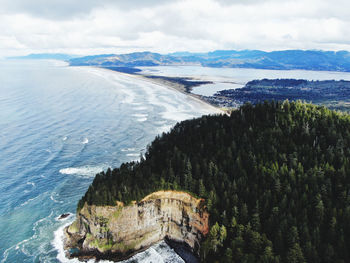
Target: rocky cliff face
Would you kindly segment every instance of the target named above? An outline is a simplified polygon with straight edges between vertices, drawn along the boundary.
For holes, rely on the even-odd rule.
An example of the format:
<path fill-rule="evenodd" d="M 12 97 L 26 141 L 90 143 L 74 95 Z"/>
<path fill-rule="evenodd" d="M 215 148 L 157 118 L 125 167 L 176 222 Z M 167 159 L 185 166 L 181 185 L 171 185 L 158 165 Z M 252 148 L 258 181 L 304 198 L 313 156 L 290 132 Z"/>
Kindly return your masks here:
<path fill-rule="evenodd" d="M 65 247 L 69 256 L 88 257 L 94 256 L 99 258 L 120 259 L 124 258 L 138 251 L 146 248 L 157 242 L 166 238 L 174 241 L 186 243 L 194 253 L 198 253 L 201 239 L 207 234 L 209 229 L 208 222 L 209 216 L 205 207 L 203 199 L 197 199 L 185 192 L 167 191 L 161 191 L 150 194 L 138 203 L 135 202 L 130 205 L 126 206 L 118 202 L 116 206 L 90 206 L 86 204 L 77 215 L 77 219 L 69 226 L 65 230 Z"/>

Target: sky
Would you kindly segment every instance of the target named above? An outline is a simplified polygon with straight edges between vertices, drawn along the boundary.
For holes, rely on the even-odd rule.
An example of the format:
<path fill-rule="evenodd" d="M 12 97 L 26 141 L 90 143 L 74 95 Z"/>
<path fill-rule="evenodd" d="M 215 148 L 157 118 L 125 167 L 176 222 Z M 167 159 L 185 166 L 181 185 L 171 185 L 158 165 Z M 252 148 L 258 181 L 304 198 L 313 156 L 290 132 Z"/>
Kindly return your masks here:
<path fill-rule="evenodd" d="M 344 0 L 182 0 L 0 0 L 0 56 L 24 55 L 31 53 L 64 53 L 82 55 L 109 53 L 124 53 L 147 50 L 153 52 L 166 53 L 178 51 L 205 52 L 220 49 L 256 49 L 268 51 L 276 50 L 295 49 L 350 50 L 350 1 Z"/>

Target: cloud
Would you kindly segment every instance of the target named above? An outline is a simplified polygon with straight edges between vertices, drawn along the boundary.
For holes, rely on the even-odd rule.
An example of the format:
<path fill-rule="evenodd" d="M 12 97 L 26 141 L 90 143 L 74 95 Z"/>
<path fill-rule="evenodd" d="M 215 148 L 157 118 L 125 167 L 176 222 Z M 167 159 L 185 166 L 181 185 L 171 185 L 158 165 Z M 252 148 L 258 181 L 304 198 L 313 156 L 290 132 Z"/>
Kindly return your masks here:
<path fill-rule="evenodd" d="M 159 1 L 157 0 L 134 0 L 130 1 L 120 0 L 86 0 L 82 1 L 62 0 L 32 0 L 28 1 L 18 0 L 0 0 L 0 4 L 2 12 L 0 13 L 17 13 L 26 14 L 37 17 L 41 17 L 54 20 L 69 19 L 78 16 L 82 17 L 88 15 L 92 10 L 100 8 L 118 8 L 121 10 L 129 10 L 156 6 L 161 4 L 165 4 L 172 1 L 168 0 Z"/>
<path fill-rule="evenodd" d="M 33 0 L 29 1 L 13 0 L 0 0 L 1 7 L 0 16 L 0 55 L 36 52 L 62 52 L 83 54 L 102 53 L 119 53 L 144 50 L 149 50 L 163 53 L 188 50 L 201 52 L 217 49 L 256 49 L 269 50 L 298 48 L 303 49 L 350 49 L 350 18 L 347 13 L 350 5 L 346 0 L 337 0 L 333 2 L 326 0 L 265 0 L 181 0 L 177 1 L 137 0 L 130 1 L 114 0 L 87 0 L 83 2 L 63 0 Z"/>

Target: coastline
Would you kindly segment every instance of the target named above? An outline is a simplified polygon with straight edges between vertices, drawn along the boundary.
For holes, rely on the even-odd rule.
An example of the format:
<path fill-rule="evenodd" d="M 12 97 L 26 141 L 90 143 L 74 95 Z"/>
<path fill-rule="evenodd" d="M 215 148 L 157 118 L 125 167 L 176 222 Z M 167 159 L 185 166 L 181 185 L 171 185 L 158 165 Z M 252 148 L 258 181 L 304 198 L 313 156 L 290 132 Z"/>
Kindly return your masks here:
<path fill-rule="evenodd" d="M 226 114 L 226 112 L 220 108 L 209 103 L 201 98 L 201 96 L 193 93 L 186 92 L 184 86 L 180 84 L 174 82 L 168 81 L 162 79 L 154 78 L 149 78 L 144 75 L 136 75 L 128 74 L 132 76 L 138 77 L 143 80 L 154 84 L 174 90 L 175 90 L 186 95 L 192 99 L 200 103 L 205 107 L 212 110 L 215 113 L 222 114 Z"/>
<path fill-rule="evenodd" d="M 150 248 L 156 246 L 160 246 L 164 244 L 168 245 L 171 250 L 173 250 L 176 255 L 185 262 L 192 263 L 199 263 L 197 256 L 192 255 L 190 251 L 186 245 L 181 243 L 176 243 L 176 241 L 172 241 L 167 239 L 164 239 L 154 244 L 146 246 L 138 250 L 126 255 L 122 255 L 117 253 L 103 253 L 96 251 L 92 251 L 89 253 L 81 255 L 77 254 L 71 257 L 68 257 L 63 249 L 63 254 L 59 257 L 56 258 L 64 263 L 66 262 L 69 263 L 69 262 L 76 263 L 77 259 L 80 262 L 97 262 L 112 263 L 117 262 L 121 263 L 125 261 L 125 263 L 137 262 L 137 255 L 141 255 L 148 252 Z M 185 261 L 188 257 L 192 261 Z M 63 235 L 65 230 L 62 230 Z"/>
<path fill-rule="evenodd" d="M 209 110 L 214 114 L 227 114 L 227 112 L 221 108 L 209 103 L 201 98 L 201 96 L 193 93 L 187 92 L 185 86 L 179 83 L 163 79 L 164 78 L 151 78 L 148 76 L 157 76 L 155 75 L 133 74 L 122 72 L 117 71 L 112 69 L 102 67 L 88 66 L 86 66 L 92 68 L 111 71 L 115 72 L 116 74 L 120 74 L 132 78 L 136 78 L 143 81 L 157 85 L 163 87 L 173 90 L 177 91 L 187 96 L 191 99 L 199 103 L 205 108 Z"/>

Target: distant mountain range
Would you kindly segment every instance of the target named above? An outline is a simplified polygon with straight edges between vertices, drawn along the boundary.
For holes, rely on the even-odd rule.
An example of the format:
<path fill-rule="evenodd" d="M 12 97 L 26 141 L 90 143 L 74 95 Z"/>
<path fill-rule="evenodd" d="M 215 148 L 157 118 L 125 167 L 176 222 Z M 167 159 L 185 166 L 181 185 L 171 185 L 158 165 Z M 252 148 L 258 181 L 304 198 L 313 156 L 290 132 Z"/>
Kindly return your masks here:
<path fill-rule="evenodd" d="M 72 55 L 61 53 L 42 53 L 38 54 L 31 54 L 24 56 L 18 56 L 8 57 L 8 59 L 47 59 L 64 60 L 66 61 L 79 56 L 76 55 Z"/>
<path fill-rule="evenodd" d="M 66 60 L 73 66 L 90 66 L 115 67 L 161 66 L 190 65 L 197 65 L 209 67 L 248 68 L 287 70 L 293 69 L 316 70 L 343 71 L 350 72 L 350 53 L 346 51 L 340 51 L 336 52 L 332 51 L 306 50 L 291 50 L 267 52 L 258 50 L 244 50 L 240 51 L 232 50 L 217 50 L 212 52 L 204 53 L 178 52 L 167 54 L 161 54 L 149 52 L 138 52 L 126 54 L 107 54 L 79 57 L 63 54 L 33 54 L 19 58 L 38 59 L 45 58 Z"/>
<path fill-rule="evenodd" d="M 118 67 L 156 66 L 173 65 L 199 65 L 209 67 L 247 68 L 272 69 L 282 70 L 297 69 L 318 70 L 341 71 L 350 71 L 350 53 L 346 51 L 340 51 L 336 52 L 332 51 L 302 50 L 296 50 L 276 51 L 268 52 L 256 50 L 245 50 L 241 51 L 229 50 L 218 50 L 212 52 L 202 53 L 178 52 L 164 55 L 156 53 L 146 52 L 139 52 L 119 55 L 111 54 L 74 58 L 69 61 L 71 65 L 89 65 L 107 67 L 111 66 Z"/>

